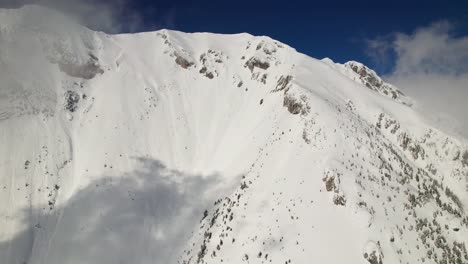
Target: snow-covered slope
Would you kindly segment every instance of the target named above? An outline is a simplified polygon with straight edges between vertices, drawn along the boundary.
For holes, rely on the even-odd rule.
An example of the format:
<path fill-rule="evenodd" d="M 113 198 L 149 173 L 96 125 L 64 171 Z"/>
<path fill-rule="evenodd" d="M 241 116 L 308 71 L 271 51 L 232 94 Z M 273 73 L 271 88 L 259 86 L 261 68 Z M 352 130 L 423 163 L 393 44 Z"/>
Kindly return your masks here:
<path fill-rule="evenodd" d="M 342 65 L 310 58 L 275 40 L 246 34 L 228 35 L 201 33 L 190 34 L 168 30 L 130 35 L 108 35 L 79 27 L 52 10 L 27 5 L 19 10 L 0 10 L 0 263 L 56 264 L 62 263 L 366 263 L 467 263 L 468 211 L 468 149 L 466 140 L 452 138 L 426 124 L 410 107 L 410 100 L 362 64 L 351 62 Z"/>

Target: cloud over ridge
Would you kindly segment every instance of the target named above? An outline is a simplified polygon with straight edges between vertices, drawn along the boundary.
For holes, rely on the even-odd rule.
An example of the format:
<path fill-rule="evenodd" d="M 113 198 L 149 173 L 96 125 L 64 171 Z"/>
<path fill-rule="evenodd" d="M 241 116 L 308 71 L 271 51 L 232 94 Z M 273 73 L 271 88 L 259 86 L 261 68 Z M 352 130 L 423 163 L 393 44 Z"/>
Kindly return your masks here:
<path fill-rule="evenodd" d="M 385 76 L 388 81 L 400 87 L 416 100 L 418 109 L 428 120 L 433 121 L 441 128 L 468 138 L 468 122 L 465 115 L 468 111 L 467 101 L 468 97 L 468 36 L 460 36 L 455 33 L 456 25 L 448 21 L 439 21 L 420 28 L 409 34 L 399 32 L 384 36 L 379 36 L 367 41 L 368 55 L 377 63 L 388 63 L 394 55 L 394 70 Z"/>

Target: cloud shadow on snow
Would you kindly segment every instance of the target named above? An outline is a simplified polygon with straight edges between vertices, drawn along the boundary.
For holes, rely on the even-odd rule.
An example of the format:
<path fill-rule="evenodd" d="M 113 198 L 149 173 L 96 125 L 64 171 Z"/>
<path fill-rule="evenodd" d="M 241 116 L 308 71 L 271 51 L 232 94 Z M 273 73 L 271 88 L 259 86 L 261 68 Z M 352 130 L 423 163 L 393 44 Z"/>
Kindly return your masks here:
<path fill-rule="evenodd" d="M 211 205 L 212 200 L 207 198 L 206 191 L 219 183 L 219 175 L 188 175 L 178 171 L 169 169 L 159 161 L 145 158 L 138 158 L 140 166 L 135 170 L 120 177 L 105 176 L 78 191 L 62 206 L 57 206 L 52 212 L 48 209 L 24 209 L 25 224 L 31 227 L 7 241 L 0 241 L 0 256 L 11 263 L 45 263 L 49 264 L 62 263 L 97 263 L 101 264 L 112 263 L 175 263 L 178 254 L 187 241 L 191 231 L 196 229 L 204 210 Z"/>

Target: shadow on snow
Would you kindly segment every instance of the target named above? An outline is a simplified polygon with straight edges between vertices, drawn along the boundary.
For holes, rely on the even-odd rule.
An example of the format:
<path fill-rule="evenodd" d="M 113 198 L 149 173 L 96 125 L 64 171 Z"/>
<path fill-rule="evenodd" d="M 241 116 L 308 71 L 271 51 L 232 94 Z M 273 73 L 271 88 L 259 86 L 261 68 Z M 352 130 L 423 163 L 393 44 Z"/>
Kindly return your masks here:
<path fill-rule="evenodd" d="M 210 206 L 213 199 L 206 190 L 214 190 L 219 182 L 220 175 L 188 175 L 176 170 L 170 170 L 158 160 L 138 158 L 140 166 L 135 170 L 117 177 L 105 176 L 76 192 L 65 204 L 57 206 L 51 213 L 48 209 L 24 209 L 24 223 L 30 227 L 10 240 L 0 242 L 0 262 L 8 264 L 25 263 L 32 264 L 41 263 L 45 264 L 84 263 L 114 264 L 119 263 L 175 263 L 178 256 L 189 237 L 191 231 L 195 230 L 205 209 Z"/>

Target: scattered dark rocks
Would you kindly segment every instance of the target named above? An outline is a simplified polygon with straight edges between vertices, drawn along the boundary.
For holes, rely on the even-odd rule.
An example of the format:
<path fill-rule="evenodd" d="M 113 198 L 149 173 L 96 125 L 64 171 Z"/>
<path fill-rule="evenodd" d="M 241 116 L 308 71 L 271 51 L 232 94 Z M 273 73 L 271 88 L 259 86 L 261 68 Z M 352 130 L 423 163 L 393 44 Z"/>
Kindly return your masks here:
<path fill-rule="evenodd" d="M 335 205 L 339 205 L 344 206 L 346 205 L 346 200 L 344 196 L 345 195 L 339 195 L 337 194 L 333 197 L 333 201 Z"/>
<path fill-rule="evenodd" d="M 79 94 L 73 91 L 66 91 L 64 97 L 65 95 L 65 109 L 71 112 L 75 112 L 77 110 L 78 106 L 78 102 L 80 101 L 80 97 Z"/>

